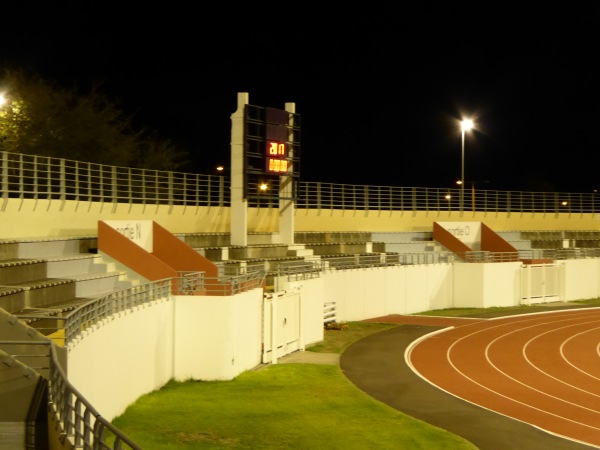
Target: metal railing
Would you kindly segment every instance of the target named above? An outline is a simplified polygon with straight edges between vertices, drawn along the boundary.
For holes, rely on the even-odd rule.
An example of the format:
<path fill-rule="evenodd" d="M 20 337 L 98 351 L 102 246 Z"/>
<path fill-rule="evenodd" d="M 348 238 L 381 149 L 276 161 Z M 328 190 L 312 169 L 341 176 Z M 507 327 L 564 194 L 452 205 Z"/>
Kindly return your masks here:
<path fill-rule="evenodd" d="M 113 315 L 153 301 L 159 300 L 170 299 L 172 290 L 172 283 L 171 279 L 166 279 L 145 284 L 114 292 L 100 298 L 94 299 L 80 306 L 64 318 L 64 345 L 68 345 L 71 342 L 76 339 L 77 335 L 83 332 L 97 323 Z"/>
<path fill-rule="evenodd" d="M 228 177 L 220 175 L 208 175 L 129 168 L 18 153 L 0 152 L 0 199 L 18 198 L 71 200 L 90 202 L 230 207 L 231 202 L 230 192 L 231 182 Z M 295 207 L 301 209 L 322 209 L 400 211 L 460 211 L 460 188 L 442 188 L 354 185 L 333 183 L 298 181 Z M 584 193 L 478 190 L 464 190 L 464 210 L 484 212 L 531 212 L 600 213 L 600 196 L 595 192 Z M 249 206 L 260 208 L 278 208 L 279 178 L 274 177 L 269 184 L 269 196 L 249 200 Z"/>
<path fill-rule="evenodd" d="M 155 204 L 208 206 L 229 206 L 229 181 L 222 176 L 193 174 L 122 167 L 17 153 L 0 152 L 0 198 L 43 199 L 52 199 L 91 202 Z"/>
<path fill-rule="evenodd" d="M 111 293 L 105 296 L 90 301 L 81 305 L 64 317 L 64 335 L 62 344 L 67 345 L 77 338 L 78 334 L 110 316 L 156 300 L 170 299 L 172 295 L 200 295 L 229 296 L 264 286 L 265 273 L 255 272 L 230 277 L 218 278 L 199 276 L 199 272 L 189 272 L 195 276 L 166 279 L 152 282 Z"/>
<path fill-rule="evenodd" d="M 177 278 L 157 281 L 115 292 L 82 305 L 64 319 L 64 337 L 60 345 L 66 345 L 76 340 L 79 334 L 110 316 L 153 301 L 170 299 L 174 291 L 178 295 L 195 294 L 203 289 L 214 295 L 233 295 L 242 291 L 262 286 L 264 282 L 264 274 L 252 273 L 218 280 L 201 276 L 199 272 L 188 272 Z M 61 439 L 69 439 L 74 448 L 101 450 L 136 450 L 141 448 L 137 445 L 98 413 L 95 409 L 69 382 L 59 363 L 52 342 L 52 353 L 49 382 L 49 410 L 60 429 Z"/>
<path fill-rule="evenodd" d="M 11 367 L 17 361 L 22 364 L 27 378 L 33 377 L 34 373 L 38 373 L 45 380 L 44 384 L 48 390 L 48 411 L 57 427 L 56 432 L 62 445 L 69 443 L 63 448 L 73 448 L 93 450 L 142 450 L 138 446 L 108 421 L 101 416 L 96 410 L 70 383 L 59 361 L 55 345 L 51 340 L 43 341 L 26 341 L 4 340 L 0 342 L 6 354 L 3 363 Z M 27 446 L 38 447 L 37 438 L 33 438 L 35 431 L 28 431 Z M 32 351 L 23 351 L 23 348 L 30 348 Z M 10 351 L 11 346 L 15 346 L 15 351 Z"/>
<path fill-rule="evenodd" d="M 324 255 L 319 259 L 285 262 L 278 264 L 274 274 L 292 279 L 304 279 L 319 276 L 323 271 L 376 267 L 382 267 L 404 265 L 443 264 L 460 261 L 468 263 L 497 262 L 510 262 L 540 260 L 560 260 L 571 259 L 600 258 L 600 248 L 565 248 L 563 249 L 528 249 L 509 252 L 472 251 L 457 253 L 446 251 L 403 253 L 370 253 L 346 255 Z"/>
<path fill-rule="evenodd" d="M 70 444 L 67 448 L 74 448 L 90 450 L 141 450 L 141 448 L 103 417 L 98 412 L 68 380 L 67 376 L 58 362 L 55 347 L 52 343 L 51 348 L 52 353 L 50 369 L 49 388 L 49 411 L 59 428 L 58 432 L 62 445 L 68 440 Z"/>

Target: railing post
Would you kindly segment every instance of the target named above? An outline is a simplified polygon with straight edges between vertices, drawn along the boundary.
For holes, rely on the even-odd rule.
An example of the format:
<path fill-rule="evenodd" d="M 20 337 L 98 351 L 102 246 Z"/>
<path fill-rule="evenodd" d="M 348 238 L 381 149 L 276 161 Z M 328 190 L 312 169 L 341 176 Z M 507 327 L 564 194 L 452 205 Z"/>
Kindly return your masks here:
<path fill-rule="evenodd" d="M 116 166 L 112 166 L 111 177 L 111 194 L 113 204 L 118 202 L 118 179 L 117 168 Z"/>
<path fill-rule="evenodd" d="M 320 210 L 322 209 L 322 194 L 321 183 L 317 182 L 319 183 L 316 183 L 316 197 L 317 209 Z"/>
<path fill-rule="evenodd" d="M 2 162 L 1 167 L 1 172 L 0 189 L 2 194 L 2 198 L 7 199 L 8 197 L 8 152 L 1 152 L 2 157 L 1 162 Z"/>
<path fill-rule="evenodd" d="M 61 201 L 65 201 L 66 199 L 66 162 L 64 158 L 59 159 L 59 197 Z"/>
<path fill-rule="evenodd" d="M 169 170 L 168 175 L 168 188 L 167 186 L 168 194 L 168 203 L 171 207 L 174 203 L 174 189 L 173 185 L 174 181 L 173 172 Z"/>

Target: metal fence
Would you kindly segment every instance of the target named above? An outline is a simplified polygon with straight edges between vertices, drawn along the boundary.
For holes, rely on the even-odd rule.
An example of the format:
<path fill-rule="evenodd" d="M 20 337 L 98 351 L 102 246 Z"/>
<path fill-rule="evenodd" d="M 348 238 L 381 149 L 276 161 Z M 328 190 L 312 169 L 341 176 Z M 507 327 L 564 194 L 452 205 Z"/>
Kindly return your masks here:
<path fill-rule="evenodd" d="M 141 448 L 103 417 L 99 413 L 77 390 L 74 386 L 70 384 L 66 375 L 58 362 L 55 347 L 51 345 L 52 353 L 48 393 L 49 397 L 48 408 L 49 412 L 53 417 L 55 422 L 60 427 L 57 431 L 62 444 L 67 448 L 103 450 L 141 450 Z M 64 445 L 67 440 L 70 445 Z"/>
<path fill-rule="evenodd" d="M 193 206 L 230 206 L 230 178 L 224 175 L 207 175 L 120 167 L 26 154 L 0 152 L 0 198 L 49 199 L 118 203 L 161 204 Z M 459 188 L 442 188 L 354 185 L 333 183 L 298 181 L 295 208 L 306 209 L 377 210 L 382 211 L 416 211 L 420 210 L 457 211 L 461 209 Z M 581 193 L 481 190 L 470 189 L 463 192 L 463 209 L 484 212 L 537 212 L 600 213 L 600 198 L 597 192 Z M 249 206 L 254 207 L 278 208 L 279 177 L 272 177 L 267 183 L 268 191 L 264 198 L 249 199 Z M 259 190 L 257 186 L 249 186 L 250 191 Z"/>

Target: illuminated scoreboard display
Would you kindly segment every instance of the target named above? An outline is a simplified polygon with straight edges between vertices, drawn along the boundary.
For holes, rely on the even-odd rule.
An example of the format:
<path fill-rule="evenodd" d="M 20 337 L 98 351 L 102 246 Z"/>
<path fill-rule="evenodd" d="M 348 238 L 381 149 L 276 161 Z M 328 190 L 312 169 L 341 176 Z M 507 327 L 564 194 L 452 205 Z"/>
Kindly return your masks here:
<path fill-rule="evenodd" d="M 266 170 L 268 173 L 281 174 L 285 174 L 291 172 L 291 165 L 288 159 L 289 147 L 287 143 L 278 141 L 272 141 L 266 140 Z"/>
<path fill-rule="evenodd" d="M 288 141 L 289 137 L 289 114 L 287 111 L 270 108 L 265 108 L 265 150 L 266 152 L 265 169 L 267 173 L 272 174 L 284 175 L 292 172 L 292 165 L 290 159 L 290 154 Z"/>
<path fill-rule="evenodd" d="M 243 130 L 244 136 L 244 199 L 259 200 L 278 198 L 295 199 L 297 194 L 297 181 L 300 176 L 300 158 L 301 148 L 300 141 L 301 131 L 300 116 L 294 112 L 282 109 L 249 105 L 245 105 Z"/>

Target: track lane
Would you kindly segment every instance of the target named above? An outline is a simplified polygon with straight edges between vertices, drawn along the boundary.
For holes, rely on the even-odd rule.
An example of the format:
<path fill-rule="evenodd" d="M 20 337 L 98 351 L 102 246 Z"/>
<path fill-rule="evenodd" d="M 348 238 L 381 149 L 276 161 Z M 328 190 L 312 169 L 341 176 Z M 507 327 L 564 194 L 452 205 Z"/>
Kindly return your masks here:
<path fill-rule="evenodd" d="M 444 330 L 414 343 L 407 356 L 414 370 L 423 378 L 443 390 L 472 403 L 533 425 L 554 434 L 600 447 L 600 402 L 598 396 L 600 381 L 589 374 L 596 373 L 599 360 L 597 348 L 598 338 L 597 329 L 600 323 L 600 309 L 588 309 L 506 317 Z M 565 353 L 578 362 L 569 363 Z M 579 366 L 586 368 L 577 370 Z"/>

